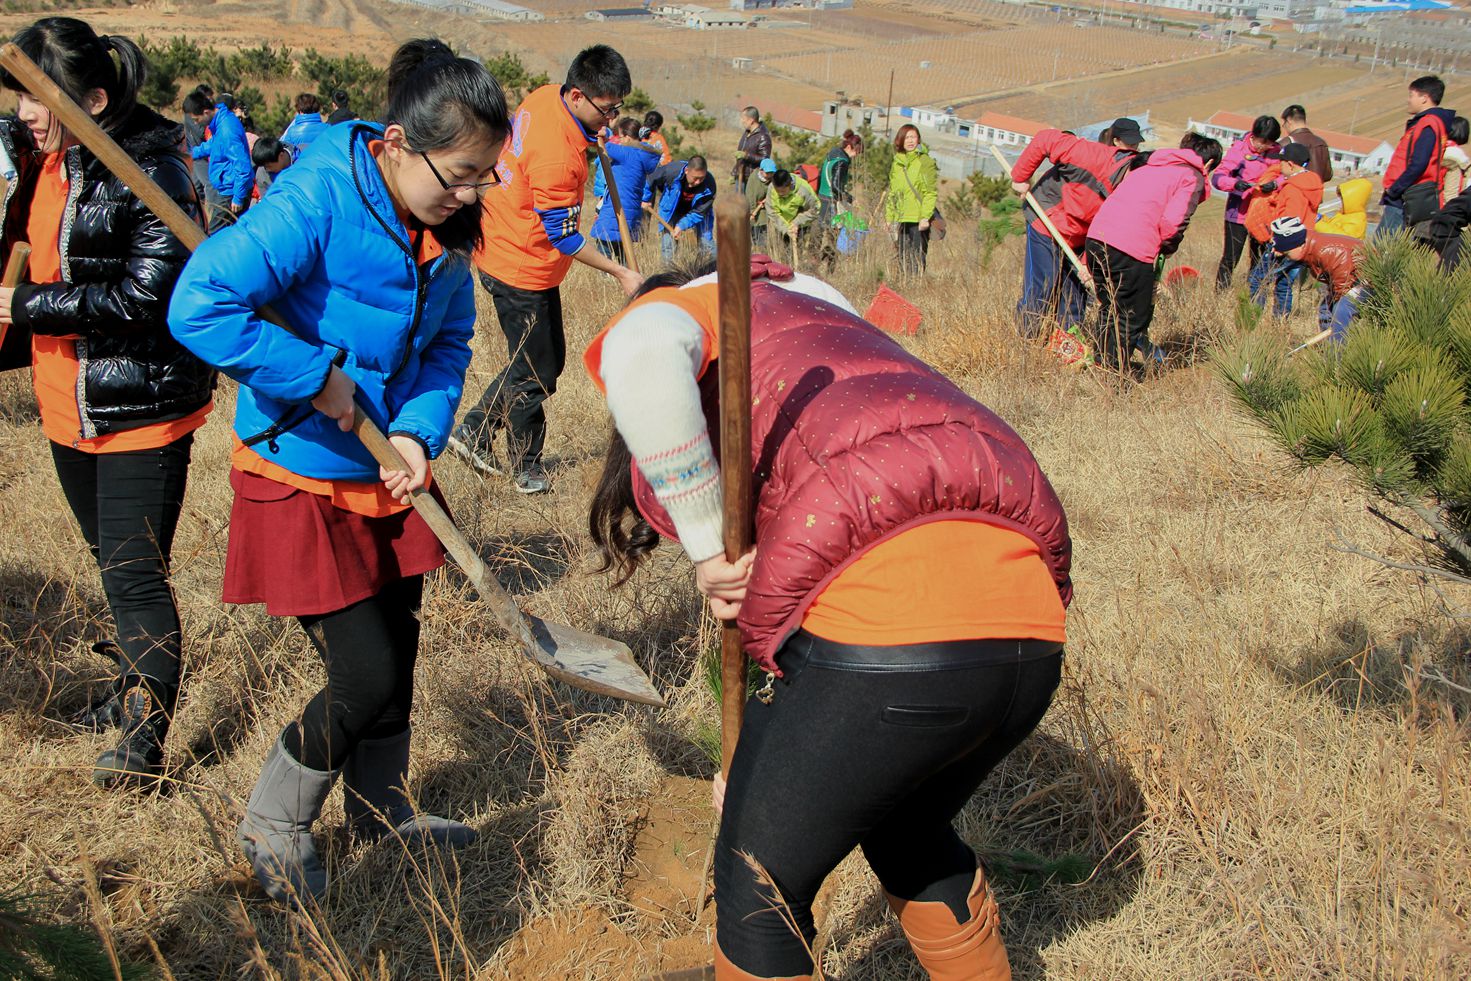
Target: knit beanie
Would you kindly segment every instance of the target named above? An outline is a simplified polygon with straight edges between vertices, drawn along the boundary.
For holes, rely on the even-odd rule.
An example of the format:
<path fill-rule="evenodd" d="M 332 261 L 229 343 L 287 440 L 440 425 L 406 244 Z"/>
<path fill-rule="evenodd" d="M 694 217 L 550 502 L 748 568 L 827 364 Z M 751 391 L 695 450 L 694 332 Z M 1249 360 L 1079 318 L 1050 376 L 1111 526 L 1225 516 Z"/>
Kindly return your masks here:
<path fill-rule="evenodd" d="M 1273 250 L 1278 253 L 1286 253 L 1304 245 L 1307 237 L 1307 230 L 1300 218 L 1293 216 L 1285 216 L 1274 220 L 1270 226 L 1272 237 Z"/>

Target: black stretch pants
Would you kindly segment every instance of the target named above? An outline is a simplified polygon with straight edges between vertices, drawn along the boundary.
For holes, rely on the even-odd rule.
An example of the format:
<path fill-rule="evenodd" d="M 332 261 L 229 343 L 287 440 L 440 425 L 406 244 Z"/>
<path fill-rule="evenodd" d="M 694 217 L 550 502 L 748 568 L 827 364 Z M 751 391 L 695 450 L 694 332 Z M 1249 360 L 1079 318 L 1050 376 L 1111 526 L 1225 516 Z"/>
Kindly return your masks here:
<path fill-rule="evenodd" d="M 170 553 L 185 491 L 193 439 L 192 432 L 161 448 L 117 453 L 86 453 L 52 441 L 51 450 L 60 485 L 98 567 L 121 646 L 120 675 L 145 677 L 159 684 L 157 695 L 170 703 L 180 683 L 181 623 L 169 579 Z"/>
<path fill-rule="evenodd" d="M 750 698 L 730 773 L 715 858 L 717 940 L 733 964 L 761 978 L 806 975 L 813 966 L 804 944 L 815 937 L 811 906 L 824 879 L 855 846 L 860 846 L 886 892 L 904 899 L 949 904 L 963 923 L 971 917 L 966 903 L 977 861 L 951 823 L 989 772 L 1037 726 L 1060 680 L 1062 645 L 1030 641 L 969 641 L 882 648 L 841 646 L 799 631 L 777 657 L 783 672 L 770 705 Z M 803 936 L 794 935 L 741 853 L 749 853 L 772 878 Z"/>
<path fill-rule="evenodd" d="M 496 431 L 507 427 L 513 469 L 526 472 L 540 465 L 547 429 L 544 403 L 556 390 L 557 381 L 565 366 L 566 348 L 559 288 L 538 291 L 515 288 L 481 272 L 481 284 L 490 293 L 508 346 L 509 363 L 464 418 L 464 426 L 488 451 Z"/>
<path fill-rule="evenodd" d="M 1249 251 L 1248 269 L 1254 268 L 1259 261 L 1265 246 L 1250 235 L 1244 224 L 1227 221 L 1224 225 L 1224 238 L 1223 253 L 1218 267 L 1216 281 L 1218 290 L 1230 288 L 1234 271 L 1243 253 Z"/>
<path fill-rule="evenodd" d="M 1100 361 L 1104 366 L 1117 369 L 1128 363 L 1136 346 L 1148 351 L 1148 330 L 1153 317 L 1155 281 L 1153 264 L 1144 262 L 1095 239 L 1088 239 L 1086 245 L 1089 266 L 1100 281 L 1097 296 L 1099 308 L 1097 336 Z"/>
<path fill-rule="evenodd" d="M 422 596 L 423 576 L 412 576 L 392 583 L 375 596 L 334 613 L 298 618 L 322 659 L 327 675 L 327 684 L 305 707 L 298 725 L 287 728 L 286 748 L 297 761 L 314 770 L 335 770 L 341 767 L 361 739 L 381 739 L 401 733 L 408 727 L 412 703 L 413 677 L 420 632 L 418 613 Z"/>
<path fill-rule="evenodd" d="M 904 222 L 898 224 L 898 248 L 901 270 L 906 273 L 919 273 L 925 270 L 927 263 L 927 252 L 931 234 L 928 229 L 921 231 L 918 223 Z"/>

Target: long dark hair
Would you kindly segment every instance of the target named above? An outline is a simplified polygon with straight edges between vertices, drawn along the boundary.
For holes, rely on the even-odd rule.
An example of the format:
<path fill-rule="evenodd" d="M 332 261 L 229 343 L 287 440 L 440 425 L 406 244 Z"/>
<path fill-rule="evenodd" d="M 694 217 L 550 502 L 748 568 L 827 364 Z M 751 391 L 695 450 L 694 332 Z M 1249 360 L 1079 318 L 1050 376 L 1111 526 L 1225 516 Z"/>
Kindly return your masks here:
<path fill-rule="evenodd" d="M 137 94 L 146 77 L 147 61 L 138 46 L 127 38 L 114 35 L 99 36 L 86 22 L 71 17 L 47 17 L 16 33 L 13 43 L 76 103 L 82 104 L 88 92 L 99 89 L 106 93 L 108 103 L 95 120 L 103 130 L 113 131 L 132 114 L 137 105 Z M 18 79 L 8 71 L 0 70 L 0 85 L 14 92 L 28 92 Z"/>
<path fill-rule="evenodd" d="M 422 152 L 453 147 L 468 139 L 481 138 L 492 144 L 504 140 L 510 128 L 505 96 L 498 82 L 480 63 L 456 56 L 444 42 L 436 39 L 414 39 L 397 48 L 387 70 L 388 107 L 383 122 L 402 126 L 409 145 Z M 467 255 L 479 247 L 482 239 L 480 206 L 462 207 L 435 230 L 435 236 L 446 250 Z"/>
<path fill-rule="evenodd" d="M 601 560 L 596 573 L 615 572 L 615 585 L 622 586 L 632 576 L 641 562 L 659 544 L 660 536 L 638 511 L 632 480 L 632 453 L 616 428 L 612 427 L 605 452 L 603 466 L 589 510 L 589 533 Z M 707 261 L 699 265 L 679 265 L 649 276 L 630 299 L 629 304 L 657 288 L 681 286 L 712 271 L 713 263 Z"/>

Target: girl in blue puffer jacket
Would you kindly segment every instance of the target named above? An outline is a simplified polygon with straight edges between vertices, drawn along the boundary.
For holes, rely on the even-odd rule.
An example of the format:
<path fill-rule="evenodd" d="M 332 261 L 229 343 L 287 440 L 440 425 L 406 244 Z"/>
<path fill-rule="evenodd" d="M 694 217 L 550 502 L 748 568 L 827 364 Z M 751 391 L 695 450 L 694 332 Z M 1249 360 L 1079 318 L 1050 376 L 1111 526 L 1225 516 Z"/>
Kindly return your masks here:
<path fill-rule="evenodd" d="M 389 833 L 461 845 L 475 835 L 465 824 L 415 814 L 405 790 L 409 756 L 409 721 L 423 574 L 443 564 L 443 550 L 409 503 L 411 492 L 429 485 L 429 461 L 442 451 L 460 398 L 475 315 L 469 256 L 481 239 L 479 195 L 496 182 L 494 167 L 509 127 L 504 95 L 484 66 L 456 56 L 440 41 L 417 40 L 400 47 L 389 67 L 387 123 L 335 126 L 239 223 L 203 244 L 183 272 L 170 309 L 170 328 L 186 347 L 239 382 L 231 479 L 234 490 L 224 588 L 227 603 L 265 603 L 268 614 L 298 617 L 325 663 L 328 682 L 273 746 L 249 801 L 238 837 L 264 889 L 279 900 L 321 895 L 327 882 L 310 833 L 334 780 L 342 774 L 350 831 L 363 838 Z M 387 433 L 410 469 L 393 473 L 379 468 L 350 430 L 355 405 Z M 268 324 L 256 311 L 270 304 L 298 333 Z"/>

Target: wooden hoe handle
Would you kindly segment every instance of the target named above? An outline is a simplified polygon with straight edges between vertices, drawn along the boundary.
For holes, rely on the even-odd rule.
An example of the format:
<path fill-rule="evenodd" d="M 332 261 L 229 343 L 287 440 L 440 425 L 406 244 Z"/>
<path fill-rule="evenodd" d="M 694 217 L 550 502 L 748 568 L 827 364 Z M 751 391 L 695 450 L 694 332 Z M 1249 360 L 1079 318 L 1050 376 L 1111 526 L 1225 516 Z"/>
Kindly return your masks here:
<path fill-rule="evenodd" d="M 751 290 L 750 265 L 750 219 L 743 202 L 729 196 L 720 199 L 717 208 L 717 248 L 719 331 L 720 452 L 724 503 L 724 546 L 727 561 L 736 562 L 752 545 L 752 485 L 750 344 Z M 747 690 L 745 658 L 737 622 L 729 621 L 722 624 L 722 767 L 727 776 L 741 727 Z"/>

